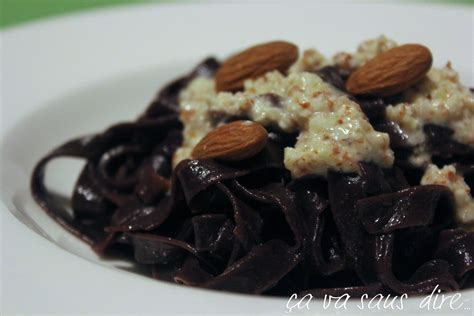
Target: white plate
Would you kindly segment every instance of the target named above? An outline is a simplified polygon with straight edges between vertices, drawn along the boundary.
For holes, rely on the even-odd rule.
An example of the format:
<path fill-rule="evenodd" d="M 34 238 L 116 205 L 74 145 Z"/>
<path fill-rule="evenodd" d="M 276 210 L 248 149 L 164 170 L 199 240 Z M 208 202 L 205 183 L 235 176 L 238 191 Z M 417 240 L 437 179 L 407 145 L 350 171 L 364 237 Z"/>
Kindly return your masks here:
<path fill-rule="evenodd" d="M 276 39 L 288 39 L 302 47 L 316 47 L 328 55 L 338 50 L 354 49 L 361 40 L 385 34 L 401 42 L 420 42 L 430 47 L 434 54 L 436 66 L 451 60 L 466 84 L 473 84 L 473 9 L 460 7 L 332 3 L 318 4 L 293 2 L 285 5 L 263 3 L 256 5 L 211 4 L 203 5 L 157 6 L 149 5 L 126 7 L 71 16 L 11 29 L 2 33 L 2 108 L 2 160 L 1 213 L 2 261 L 2 312 L 30 314 L 46 313 L 75 314 L 84 312 L 126 314 L 215 313 L 254 314 L 259 313 L 278 314 L 286 311 L 286 299 L 265 298 L 221 293 L 175 286 L 125 271 L 121 262 L 101 261 L 83 244 L 45 216 L 33 202 L 29 192 L 29 176 L 35 162 L 51 148 L 76 135 L 98 131 L 119 120 L 132 119 L 142 111 L 159 86 L 185 72 L 201 59 L 210 54 L 222 55 L 254 43 Z M 79 165 L 58 162 L 48 182 L 68 194 Z M 466 308 L 456 312 L 471 314 L 473 290 L 461 292 Z M 404 303 L 404 312 L 423 313 L 418 307 L 420 299 L 412 299 Z M 335 310 L 324 310 L 321 301 L 314 301 L 308 313 L 330 312 Z M 361 312 L 352 301 L 344 314 Z"/>

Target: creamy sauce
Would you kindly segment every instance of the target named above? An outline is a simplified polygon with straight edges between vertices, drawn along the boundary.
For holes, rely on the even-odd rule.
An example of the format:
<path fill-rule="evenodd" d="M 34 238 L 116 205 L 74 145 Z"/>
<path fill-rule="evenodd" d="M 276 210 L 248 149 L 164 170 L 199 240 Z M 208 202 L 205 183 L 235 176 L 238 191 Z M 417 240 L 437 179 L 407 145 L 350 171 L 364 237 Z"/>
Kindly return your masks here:
<path fill-rule="evenodd" d="M 208 113 L 218 112 L 230 115 L 244 115 L 264 125 L 273 125 L 286 132 L 300 132 L 294 148 L 285 148 L 284 166 L 291 171 L 293 177 L 299 177 L 308 174 L 316 174 L 325 175 L 329 169 L 345 172 L 355 172 L 359 171 L 358 162 L 362 161 L 373 162 L 383 167 L 390 167 L 393 162 L 393 153 L 389 147 L 389 138 L 387 134 L 375 131 L 368 121 L 358 105 L 327 84 L 316 74 L 305 72 L 294 72 L 285 77 L 275 70 L 256 80 L 247 80 L 244 85 L 244 91 L 235 93 L 214 93 L 214 79 L 204 78 L 197 78 L 181 93 L 180 100 L 182 111 L 182 119 L 185 124 L 185 142 L 175 156 L 176 162 L 188 157 L 195 144 L 213 128 Z M 270 93 L 280 97 L 277 105 L 266 97 Z"/>
<path fill-rule="evenodd" d="M 231 93 L 224 92 L 216 93 L 214 79 L 201 77 L 194 79 L 180 95 L 181 119 L 184 124 L 184 143 L 174 156 L 174 164 L 189 157 L 194 146 L 210 131 L 217 126 L 212 118 L 214 114 L 228 116 L 238 115 L 247 117 L 266 126 L 274 126 L 285 132 L 300 132 L 296 144 L 293 148 L 285 148 L 284 166 L 291 171 L 293 178 L 309 174 L 325 175 L 329 169 L 345 172 L 357 172 L 359 161 L 372 162 L 382 167 L 390 167 L 393 163 L 393 153 L 390 149 L 388 135 L 374 130 L 357 104 L 351 101 L 339 91 L 322 81 L 320 77 L 311 72 L 330 64 L 351 70 L 356 69 L 382 52 L 397 46 L 396 42 L 383 36 L 375 39 L 363 42 L 354 53 L 338 53 L 330 61 L 316 50 L 308 48 L 296 63 L 291 66 L 286 77 L 275 70 L 266 74 L 259 79 L 245 81 L 243 92 Z M 426 167 L 431 161 L 431 157 L 425 146 L 424 124 L 433 123 L 451 128 L 454 132 L 454 139 L 461 143 L 474 146 L 474 103 L 472 92 L 460 83 L 457 73 L 449 66 L 439 69 L 433 68 L 422 82 L 404 92 L 402 96 L 402 102 L 388 106 L 386 112 L 388 119 L 397 122 L 408 137 L 408 142 L 414 146 L 414 153 L 410 159 L 413 164 Z"/>
<path fill-rule="evenodd" d="M 441 169 L 434 165 L 430 164 L 425 171 L 421 181 L 422 186 L 423 185 L 435 184 L 447 186 L 453 193 L 456 206 L 456 217 L 459 222 L 467 226 L 473 227 L 474 221 L 474 201 L 469 187 L 466 183 L 461 175 L 457 174 L 455 167 L 451 165 L 445 166 Z"/>
<path fill-rule="evenodd" d="M 334 55 L 332 59 L 334 64 L 344 69 L 353 70 L 360 67 L 368 61 L 374 58 L 381 53 L 397 46 L 396 42 L 384 36 L 379 36 L 377 38 L 365 41 L 360 44 L 357 49 L 353 54 L 346 52 L 341 52 Z"/>
<path fill-rule="evenodd" d="M 314 49 L 308 49 L 303 52 L 302 57 L 297 60 L 290 68 L 288 72 L 291 73 L 296 73 L 306 71 L 314 71 L 330 64 L 328 60 L 318 51 Z"/>
<path fill-rule="evenodd" d="M 426 79 L 403 93 L 403 98 L 404 102 L 387 107 L 386 112 L 387 118 L 398 123 L 403 131 L 408 135 L 408 142 L 412 145 L 417 147 L 416 152 L 411 161 L 415 164 L 421 166 L 428 164 L 430 161 L 430 156 L 424 149 L 425 136 L 423 132 L 423 125 L 427 123 L 435 124 L 451 128 L 454 132 L 453 139 L 461 143 L 474 146 L 474 97 L 467 87 L 463 86 L 459 81 L 458 75 L 449 64 L 446 67 L 439 69 L 434 68 L 429 71 Z"/>

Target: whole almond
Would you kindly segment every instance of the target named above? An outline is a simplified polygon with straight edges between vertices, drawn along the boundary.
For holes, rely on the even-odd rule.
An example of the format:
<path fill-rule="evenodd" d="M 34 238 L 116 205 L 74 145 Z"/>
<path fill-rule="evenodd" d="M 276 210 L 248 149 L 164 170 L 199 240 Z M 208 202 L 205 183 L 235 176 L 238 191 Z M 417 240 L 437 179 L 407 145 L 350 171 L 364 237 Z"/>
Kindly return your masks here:
<path fill-rule="evenodd" d="M 298 50 L 297 46 L 291 43 L 283 41 L 274 41 L 249 48 L 231 57 L 222 64 L 216 74 L 216 92 L 227 91 L 234 92 L 242 89 L 245 80 L 256 78 L 270 71 L 277 70 L 281 72 L 286 72 L 291 65 L 298 59 Z"/>
<path fill-rule="evenodd" d="M 432 63 L 432 55 L 429 49 L 422 45 L 416 44 L 406 44 L 391 49 L 378 55 L 351 74 L 346 84 L 347 91 L 353 94 L 360 95 L 390 96 L 401 92 L 419 82 L 424 77 L 431 67 Z"/>
<path fill-rule="evenodd" d="M 193 158 L 200 159 L 217 159 L 227 161 L 237 161 L 252 157 L 261 151 L 265 146 L 267 142 L 268 136 L 267 132 L 263 126 L 257 123 L 250 121 L 235 121 L 230 123 L 223 125 L 208 133 L 195 147 L 192 153 Z"/>

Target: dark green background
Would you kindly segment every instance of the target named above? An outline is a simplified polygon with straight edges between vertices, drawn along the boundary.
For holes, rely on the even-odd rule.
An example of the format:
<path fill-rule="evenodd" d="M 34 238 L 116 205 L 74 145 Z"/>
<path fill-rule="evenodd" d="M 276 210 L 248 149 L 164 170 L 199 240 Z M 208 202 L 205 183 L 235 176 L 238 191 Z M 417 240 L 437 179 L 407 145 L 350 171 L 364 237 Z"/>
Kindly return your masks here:
<path fill-rule="evenodd" d="M 107 6 L 129 4 L 151 2 L 159 3 L 168 2 L 187 1 L 185 0 L 0 0 L 0 27 L 3 28 L 21 23 L 46 17 L 56 15 L 73 12 L 86 9 L 98 8 Z M 403 2 L 423 2 L 451 4 L 456 3 L 460 3 L 474 5 L 474 0 L 424 0 L 414 1 L 407 0 Z"/>
<path fill-rule="evenodd" d="M 173 2 L 175 1 L 159 0 L 0 0 L 1 5 L 0 10 L 1 14 L 0 19 L 0 27 L 12 26 L 16 24 L 50 16 L 73 12 L 75 11 L 87 9 L 98 8 L 108 6 L 139 3 L 150 2 Z"/>

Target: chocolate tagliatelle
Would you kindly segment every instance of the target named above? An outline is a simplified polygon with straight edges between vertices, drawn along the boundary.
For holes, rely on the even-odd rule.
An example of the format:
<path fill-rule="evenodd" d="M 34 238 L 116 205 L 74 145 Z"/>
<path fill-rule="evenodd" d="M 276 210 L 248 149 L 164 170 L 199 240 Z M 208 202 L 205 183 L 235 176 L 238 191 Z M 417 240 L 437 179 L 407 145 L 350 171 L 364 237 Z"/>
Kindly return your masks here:
<path fill-rule="evenodd" d="M 117 124 L 101 133 L 72 140 L 53 150 L 37 164 L 32 175 L 31 188 L 34 198 L 47 213 L 68 230 L 89 244 L 101 255 L 119 251 L 138 263 L 149 267 L 153 278 L 203 288 L 254 294 L 288 296 L 294 293 L 310 293 L 315 296 L 349 294 L 353 296 L 395 293 L 428 294 L 437 286 L 444 291 L 452 291 L 471 286 L 474 267 L 474 236 L 469 222 L 460 221 L 457 193 L 449 185 L 427 180 L 426 165 L 412 163 L 413 155 L 422 147 L 411 142 L 401 123 L 388 118 L 384 109 L 403 101 L 403 94 L 385 96 L 352 94 L 346 91 L 345 84 L 348 78 L 360 65 L 337 63 L 321 63 L 312 69 L 305 69 L 304 75 L 317 77 L 352 103 L 357 104 L 375 131 L 389 135 L 394 158 L 390 165 L 361 160 L 349 172 L 328 166 L 327 172 L 311 173 L 295 176 L 287 161 L 287 148 L 297 147 L 302 138 L 298 128 L 286 129 L 276 124 L 263 124 L 269 137 L 260 152 L 239 160 L 176 158 L 176 151 L 187 143 L 183 138 L 183 110 L 180 106 L 180 95 L 194 79 L 211 80 L 222 66 L 212 57 L 197 66 L 192 73 L 171 83 L 162 90 L 144 113 L 136 121 Z M 430 154 L 432 169 L 452 164 L 471 190 L 474 184 L 474 147 L 455 139 L 453 129 L 446 125 L 426 121 L 423 126 L 424 142 L 422 148 Z M 73 215 L 45 187 L 44 176 L 48 162 L 59 157 L 77 157 L 87 162 L 78 178 L 71 200 Z M 213 127 L 240 120 L 258 121 L 251 112 L 227 113 L 211 110 L 210 120 Z M 274 107 L 281 108 L 282 97 L 276 91 L 263 96 Z"/>

